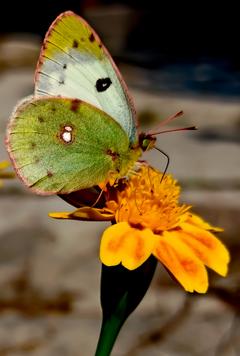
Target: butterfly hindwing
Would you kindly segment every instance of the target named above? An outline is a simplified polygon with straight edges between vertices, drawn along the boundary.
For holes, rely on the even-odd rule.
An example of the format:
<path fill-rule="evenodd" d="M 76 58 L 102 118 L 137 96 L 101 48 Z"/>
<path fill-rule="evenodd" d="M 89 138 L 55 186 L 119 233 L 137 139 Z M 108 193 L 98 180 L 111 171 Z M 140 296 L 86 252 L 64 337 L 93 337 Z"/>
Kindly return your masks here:
<path fill-rule="evenodd" d="M 125 174 L 129 166 L 137 157 L 131 158 L 131 152 L 129 139 L 125 132 L 118 123 L 105 113 L 89 104 L 76 99 L 71 99 L 52 97 L 43 97 L 39 99 L 29 99 L 18 106 L 11 119 L 7 135 L 7 145 L 9 153 L 18 174 L 28 187 L 41 194 L 69 193 L 76 190 L 91 187 L 104 181 L 108 178 L 110 173 Z"/>
<path fill-rule="evenodd" d="M 37 95 L 60 96 L 80 99 L 89 103 L 104 111 L 116 120 L 123 128 L 132 143 L 136 141 L 136 134 L 135 111 L 132 100 L 129 95 L 125 84 L 119 72 L 110 55 L 93 29 L 80 16 L 68 11 L 59 16 L 52 24 L 45 38 L 38 65 L 35 78 L 36 85 L 35 94 Z"/>

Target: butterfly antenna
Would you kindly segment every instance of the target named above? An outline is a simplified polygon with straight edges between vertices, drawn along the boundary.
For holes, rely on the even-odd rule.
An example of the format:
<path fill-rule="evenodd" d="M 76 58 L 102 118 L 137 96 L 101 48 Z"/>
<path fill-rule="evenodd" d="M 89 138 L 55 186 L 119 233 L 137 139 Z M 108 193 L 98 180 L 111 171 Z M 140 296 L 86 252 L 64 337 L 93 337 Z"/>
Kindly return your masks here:
<path fill-rule="evenodd" d="M 191 127 L 177 128 L 169 129 L 161 131 L 157 131 L 149 134 L 154 136 L 159 134 L 172 132 L 183 131 L 193 130 L 197 130 L 197 127 L 195 126 L 189 126 Z"/>
<path fill-rule="evenodd" d="M 155 130 L 151 130 L 147 133 L 150 135 L 155 135 L 155 131 L 157 130 L 157 132 L 159 128 L 166 125 L 170 122 L 179 117 L 183 115 L 183 111 L 180 111 L 168 117 L 159 123 L 159 124 L 156 128 Z"/>
<path fill-rule="evenodd" d="M 167 159 L 167 162 L 161 178 L 160 183 L 161 183 L 166 173 L 169 166 L 170 160 L 170 158 L 167 153 L 166 153 L 160 149 L 155 146 L 154 147 L 154 148 L 164 155 Z"/>

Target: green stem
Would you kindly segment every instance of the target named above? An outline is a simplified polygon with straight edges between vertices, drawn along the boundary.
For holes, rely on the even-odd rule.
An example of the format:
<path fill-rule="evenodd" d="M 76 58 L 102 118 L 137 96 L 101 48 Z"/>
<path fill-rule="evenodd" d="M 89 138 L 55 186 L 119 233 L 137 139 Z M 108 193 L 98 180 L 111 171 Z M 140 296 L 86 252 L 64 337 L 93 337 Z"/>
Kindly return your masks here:
<path fill-rule="evenodd" d="M 157 260 L 151 255 L 150 258 L 141 266 L 135 270 L 131 271 L 128 270 L 121 265 L 110 267 L 102 265 L 101 288 L 101 302 L 103 314 L 103 320 L 97 348 L 95 356 L 108 356 L 110 355 L 117 337 L 122 326 L 128 317 L 135 309 L 139 304 L 143 298 L 150 284 L 156 268 Z"/>
<path fill-rule="evenodd" d="M 107 319 L 103 319 L 101 330 L 98 342 L 96 351 L 95 356 L 108 356 L 110 355 L 117 337 L 122 326 L 125 320 L 125 319 L 124 315 L 122 319 L 119 315 L 113 315 Z"/>

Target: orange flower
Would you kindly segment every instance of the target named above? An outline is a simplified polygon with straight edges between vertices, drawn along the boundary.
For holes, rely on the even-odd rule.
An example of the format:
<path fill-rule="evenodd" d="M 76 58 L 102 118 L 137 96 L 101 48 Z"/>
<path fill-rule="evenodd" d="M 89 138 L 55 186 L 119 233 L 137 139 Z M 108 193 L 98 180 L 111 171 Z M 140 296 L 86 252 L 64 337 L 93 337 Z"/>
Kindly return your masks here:
<path fill-rule="evenodd" d="M 142 163 L 140 170 L 126 181 L 123 187 L 116 187 L 113 192 L 111 187 L 107 194 L 108 198 L 103 209 L 87 207 L 81 208 L 72 213 L 53 213 L 49 215 L 56 218 L 70 218 L 83 220 L 111 220 L 117 223 L 107 228 L 103 234 L 100 247 L 100 258 L 103 264 L 110 266 L 121 264 L 127 269 L 132 270 L 137 268 L 153 255 L 173 274 L 186 291 L 193 292 L 206 293 L 208 286 L 208 277 L 205 265 L 222 276 L 226 276 L 229 259 L 229 253 L 223 244 L 211 233 L 223 230 L 212 226 L 190 211 L 190 206 L 179 204 L 180 187 L 170 174 L 163 177 L 161 173 Z"/>

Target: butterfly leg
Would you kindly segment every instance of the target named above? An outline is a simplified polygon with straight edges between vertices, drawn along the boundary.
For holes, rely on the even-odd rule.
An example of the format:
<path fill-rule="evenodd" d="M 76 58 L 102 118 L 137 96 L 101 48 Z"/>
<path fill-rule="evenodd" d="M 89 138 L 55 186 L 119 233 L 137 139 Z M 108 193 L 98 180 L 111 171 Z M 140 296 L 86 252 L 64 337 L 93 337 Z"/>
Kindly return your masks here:
<path fill-rule="evenodd" d="M 160 149 L 155 146 L 154 147 L 154 148 L 164 155 L 167 159 L 167 162 L 164 170 L 162 176 L 160 183 L 161 183 L 166 173 L 170 162 L 170 158 L 167 153 L 166 153 Z"/>

